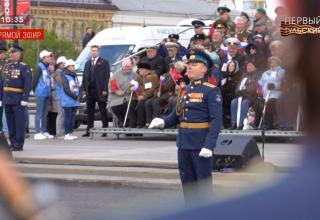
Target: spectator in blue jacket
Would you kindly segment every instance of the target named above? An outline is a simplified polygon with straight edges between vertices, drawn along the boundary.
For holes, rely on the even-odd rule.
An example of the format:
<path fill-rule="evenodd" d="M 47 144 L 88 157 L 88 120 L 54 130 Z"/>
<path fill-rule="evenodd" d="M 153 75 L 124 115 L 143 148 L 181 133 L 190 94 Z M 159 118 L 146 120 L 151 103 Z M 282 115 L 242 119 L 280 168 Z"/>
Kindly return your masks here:
<path fill-rule="evenodd" d="M 51 139 L 54 137 L 47 132 L 47 120 L 48 110 L 49 98 L 51 90 L 51 77 L 49 67 L 49 65 L 52 60 L 52 52 L 46 51 L 48 50 L 44 50 L 40 52 L 39 57 L 42 60 L 37 64 L 38 69 L 33 76 L 33 80 L 32 84 L 36 99 L 36 103 L 35 126 L 35 131 L 34 140 L 43 140 L 48 138 Z"/>
<path fill-rule="evenodd" d="M 64 121 L 65 117 L 64 110 L 61 106 L 62 79 L 62 75 L 64 70 L 66 60 L 68 60 L 63 56 L 59 56 L 56 62 L 56 69 L 54 73 L 53 72 L 54 86 L 54 101 L 55 99 L 57 103 L 58 101 L 58 113 L 56 121 L 56 133 L 59 138 L 60 135 L 60 137 L 65 134 L 64 129 Z"/>
<path fill-rule="evenodd" d="M 79 138 L 76 136 L 72 135 L 75 122 L 76 113 L 77 109 L 80 104 L 79 100 L 80 94 L 80 84 L 78 79 L 76 75 L 75 66 L 75 62 L 71 59 L 70 59 L 65 62 L 65 70 L 62 75 L 62 80 L 61 101 L 61 105 L 64 109 L 65 115 L 64 125 L 65 133 L 64 140 L 73 140 Z"/>

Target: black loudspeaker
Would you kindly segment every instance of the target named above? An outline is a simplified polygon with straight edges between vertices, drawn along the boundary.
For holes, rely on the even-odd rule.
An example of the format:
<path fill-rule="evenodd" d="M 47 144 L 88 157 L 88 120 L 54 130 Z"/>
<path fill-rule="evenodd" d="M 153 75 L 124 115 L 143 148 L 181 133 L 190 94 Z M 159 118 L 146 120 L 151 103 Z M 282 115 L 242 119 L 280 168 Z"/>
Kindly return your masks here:
<path fill-rule="evenodd" d="M 222 136 L 220 135 L 217 141 L 217 145 L 214 149 L 214 169 L 219 170 L 225 168 L 233 168 L 237 169 L 245 167 L 251 159 L 261 160 L 260 152 L 254 137 L 248 136 L 224 135 Z"/>

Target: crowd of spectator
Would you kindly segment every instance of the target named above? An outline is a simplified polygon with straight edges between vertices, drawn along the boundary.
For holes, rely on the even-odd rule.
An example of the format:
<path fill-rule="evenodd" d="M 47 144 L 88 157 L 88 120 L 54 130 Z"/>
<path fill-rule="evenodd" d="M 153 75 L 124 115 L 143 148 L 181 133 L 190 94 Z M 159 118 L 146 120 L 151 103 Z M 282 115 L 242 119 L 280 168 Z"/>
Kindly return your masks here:
<path fill-rule="evenodd" d="M 219 7 L 218 12 L 220 16 L 210 27 L 208 34 L 205 30 L 205 24 L 200 20 L 193 20 L 194 34 L 186 48 L 180 43 L 178 34 L 171 34 L 157 45 L 146 45 L 144 53 L 126 57 L 123 61 L 120 69 L 110 75 L 110 64 L 100 56 L 99 46 L 91 45 L 91 58 L 86 64 L 82 84 L 78 79 L 75 73 L 75 64 L 73 60 L 68 60 L 63 56 L 56 58 L 51 52 L 44 50 L 39 55 L 40 61 L 37 66 L 37 70 L 33 74 L 33 90 L 36 98 L 35 133 L 34 139 L 38 140 L 49 139 L 55 136 L 62 137 L 67 140 L 77 139 L 73 134 L 76 113 L 80 98 L 85 98 L 87 105 L 87 132 L 82 136 L 89 136 L 89 131 L 94 125 L 95 104 L 98 103 L 102 121 L 104 127 L 108 127 L 106 108 L 110 111 L 116 120 L 116 127 L 147 128 L 152 119 L 175 110 L 178 93 L 182 92 L 190 82 L 187 71 L 186 51 L 191 48 L 197 48 L 209 54 L 214 64 L 213 68 L 209 69 L 206 78 L 208 82 L 220 88 L 223 100 L 223 129 L 268 129 L 291 130 L 297 129 L 297 115 L 301 116 L 297 95 L 300 87 L 290 81 L 286 61 L 290 60 L 290 54 L 286 48 L 285 40 L 280 34 L 280 28 L 281 20 L 286 16 L 286 9 L 282 7 L 276 8 L 277 16 L 273 22 L 268 16 L 264 8 L 256 8 L 255 18 L 251 19 L 245 12 L 233 19 L 229 16 L 230 10 L 226 7 Z M 89 27 L 83 39 L 83 47 L 89 42 L 95 34 Z M 290 106 L 290 111 L 285 110 Z"/>
<path fill-rule="evenodd" d="M 110 81 L 109 92 L 109 100 L 112 105 L 111 111 L 119 118 L 119 126 L 126 126 L 142 128 L 148 126 L 152 118 L 158 117 L 163 113 L 168 113 L 174 109 L 177 93 L 189 83 L 186 70 L 186 62 L 185 53 L 188 48 L 198 48 L 208 53 L 214 62 L 214 68 L 209 70 L 207 80 L 221 89 L 223 100 L 223 128 L 228 129 L 259 129 L 257 128 L 288 130 L 296 129 L 296 116 L 299 103 L 293 100 L 291 92 L 297 89 L 295 83 L 288 83 L 288 72 L 286 62 L 290 57 L 290 53 L 285 53 L 285 40 L 280 34 L 280 24 L 286 13 L 286 9 L 278 6 L 275 11 L 278 15 L 273 22 L 268 16 L 264 8 L 257 8 L 253 20 L 244 12 L 233 20 L 229 15 L 230 9 L 226 7 L 219 7 L 218 12 L 220 16 L 211 26 L 208 34 L 205 34 L 205 24 L 200 20 L 194 20 L 192 23 L 195 33 L 186 49 L 179 42 L 179 35 L 171 34 L 159 44 L 147 46 L 145 54 L 138 55 L 137 71 L 139 75 L 136 79 L 138 83 L 132 82 L 133 74 L 121 81 L 117 79 L 128 73 L 128 66 L 136 65 L 136 59 L 126 59 L 123 64 L 122 69 L 115 73 Z M 133 97 L 131 101 L 127 123 L 123 125 L 130 94 L 129 84 L 132 84 Z M 120 97 L 124 97 L 118 106 L 114 104 L 114 100 Z M 285 109 L 289 102 L 292 111 L 289 115 Z"/>

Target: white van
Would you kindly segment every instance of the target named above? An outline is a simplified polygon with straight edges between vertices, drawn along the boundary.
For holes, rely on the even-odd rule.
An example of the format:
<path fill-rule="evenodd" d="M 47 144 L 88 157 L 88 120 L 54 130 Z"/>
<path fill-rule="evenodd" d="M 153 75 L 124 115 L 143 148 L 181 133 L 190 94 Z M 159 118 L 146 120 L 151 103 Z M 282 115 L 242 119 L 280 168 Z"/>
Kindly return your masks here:
<path fill-rule="evenodd" d="M 151 44 L 155 44 L 159 43 L 170 34 L 179 34 L 179 41 L 183 46 L 187 47 L 191 37 L 194 35 L 194 31 L 193 27 L 162 26 L 155 26 L 143 27 L 138 26 L 134 27 L 109 28 L 101 31 L 92 39 L 82 51 L 76 61 L 77 74 L 81 84 L 85 62 L 90 59 L 90 48 L 92 45 L 96 45 L 100 46 L 100 56 L 108 60 L 111 66 L 111 70 L 112 72 L 116 70 L 120 67 L 121 63 L 120 61 L 127 55 L 136 53 L 139 49 Z M 85 124 L 87 117 L 85 104 L 82 100 L 76 116 L 76 120 L 77 128 L 81 124 Z M 95 114 L 95 120 L 99 120 L 100 114 Z M 108 113 L 109 120 L 112 120 L 112 115 Z M 117 62 L 119 63 L 116 65 L 112 65 Z M 99 112 L 97 108 L 95 112 Z"/>
<path fill-rule="evenodd" d="M 179 34 L 179 41 L 183 46 L 187 47 L 191 37 L 194 35 L 194 31 L 193 27 L 162 26 L 152 26 L 144 27 L 137 26 L 133 27 L 109 28 L 101 31 L 91 40 L 83 50 L 76 61 L 77 65 L 77 71 L 78 75 L 82 75 L 85 63 L 90 57 L 90 45 L 96 45 L 100 46 L 100 56 L 108 60 L 111 66 L 122 59 L 128 54 L 132 54 L 136 52 L 141 48 L 143 48 L 147 45 L 160 43 L 163 39 L 168 37 L 169 34 Z M 111 69 L 116 69 L 120 66 L 116 66 Z"/>

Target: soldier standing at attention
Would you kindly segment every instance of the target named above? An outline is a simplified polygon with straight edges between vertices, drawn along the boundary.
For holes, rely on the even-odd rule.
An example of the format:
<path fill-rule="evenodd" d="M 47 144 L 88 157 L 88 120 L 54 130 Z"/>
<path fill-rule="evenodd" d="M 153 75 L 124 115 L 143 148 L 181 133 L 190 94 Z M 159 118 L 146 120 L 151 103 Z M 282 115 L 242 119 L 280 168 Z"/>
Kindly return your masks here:
<path fill-rule="evenodd" d="M 0 47 L 0 81 L 4 80 L 3 79 L 3 71 L 2 71 L 4 66 L 7 62 L 6 58 L 7 56 L 7 49 L 4 44 L 3 46 Z M 3 117 L 3 108 L 4 107 L 0 106 L 0 132 L 3 132 L 2 115 Z"/>
<path fill-rule="evenodd" d="M 9 133 L 10 145 L 10 151 L 22 151 L 24 143 L 25 135 L 25 126 L 22 126 L 21 123 L 26 122 L 26 116 L 25 112 L 28 104 L 29 94 L 31 89 L 32 75 L 31 69 L 25 63 L 21 62 L 21 58 L 23 50 L 19 45 L 13 44 L 12 48 L 9 51 L 9 56 L 10 62 L 6 64 L 3 68 L 3 80 L 0 81 L 0 104 L 5 106 L 5 112 L 7 120 Z"/>
<path fill-rule="evenodd" d="M 178 164 L 180 177 L 182 184 L 185 200 L 188 205 L 199 196 L 207 194 L 212 190 L 212 167 L 213 161 L 212 157 L 213 153 L 219 133 L 222 121 L 222 97 L 219 88 L 207 82 L 206 73 L 214 65 L 209 55 L 198 49 L 192 49 L 187 52 L 188 63 L 187 66 L 187 74 L 192 82 L 185 88 L 185 95 L 181 90 L 177 98 L 176 112 L 175 110 L 167 117 L 163 119 L 159 118 L 154 118 L 148 128 L 168 128 L 178 124 L 180 125 L 176 142 L 178 149 Z"/>

